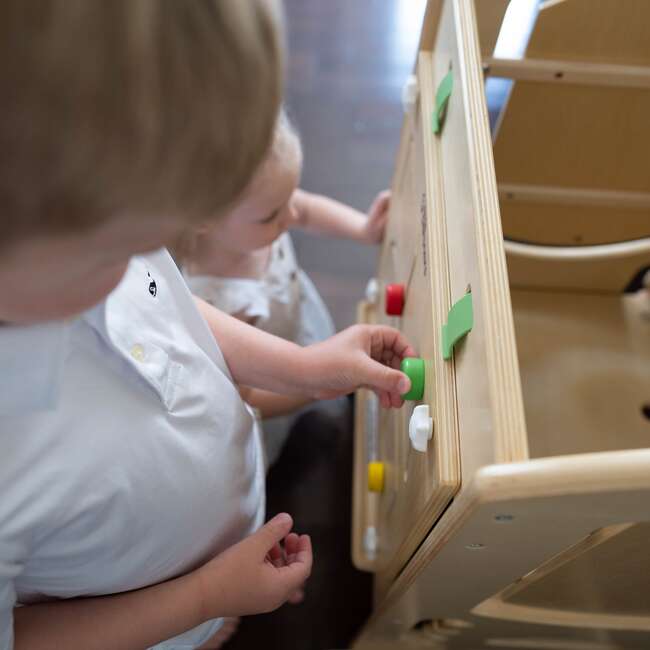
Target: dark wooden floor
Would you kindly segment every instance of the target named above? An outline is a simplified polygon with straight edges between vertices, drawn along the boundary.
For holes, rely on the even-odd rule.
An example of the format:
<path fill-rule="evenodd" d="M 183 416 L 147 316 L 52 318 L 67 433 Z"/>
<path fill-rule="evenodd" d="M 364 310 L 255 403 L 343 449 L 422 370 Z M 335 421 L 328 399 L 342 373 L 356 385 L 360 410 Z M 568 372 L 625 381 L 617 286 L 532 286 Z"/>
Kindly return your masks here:
<path fill-rule="evenodd" d="M 302 135 L 305 158 L 302 187 L 343 200 L 365 211 L 377 191 L 389 186 L 402 118 L 400 98 L 402 86 L 412 67 L 424 5 L 423 0 L 285 0 L 289 22 L 290 52 L 287 96 L 290 112 Z M 351 444 L 351 415 L 336 420 L 317 414 L 303 416 L 295 426 L 283 456 L 268 476 L 268 516 L 286 510 L 294 516 L 297 530 L 312 535 L 316 562 L 303 604 L 284 607 L 273 614 L 245 619 L 237 635 L 228 645 L 228 650 L 328 650 L 347 647 L 370 611 L 371 587 L 370 577 L 354 570 L 350 562 Z M 376 250 L 355 244 L 301 236 L 295 238 L 298 256 L 326 300 L 340 329 L 353 322 L 356 304 L 374 270 Z"/>
<path fill-rule="evenodd" d="M 286 0 L 290 45 L 287 95 L 289 110 L 301 133 L 305 156 L 302 186 L 306 189 L 326 194 L 366 211 L 376 192 L 389 186 L 402 122 L 401 89 L 413 66 L 424 6 L 423 0 Z M 337 326 L 341 328 L 354 322 L 356 304 L 375 268 L 376 249 L 358 244 L 297 235 L 295 239 L 299 259 L 316 283 L 332 312 Z"/>

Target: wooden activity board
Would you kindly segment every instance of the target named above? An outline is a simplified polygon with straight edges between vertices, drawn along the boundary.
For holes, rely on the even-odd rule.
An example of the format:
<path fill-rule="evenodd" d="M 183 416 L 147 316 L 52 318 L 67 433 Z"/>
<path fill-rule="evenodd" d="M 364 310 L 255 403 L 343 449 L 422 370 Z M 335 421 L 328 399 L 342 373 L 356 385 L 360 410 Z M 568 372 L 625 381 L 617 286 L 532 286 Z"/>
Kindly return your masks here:
<path fill-rule="evenodd" d="M 383 411 L 367 390 L 357 392 L 352 555 L 357 567 L 375 573 L 375 609 L 354 648 L 527 648 L 533 650 L 611 650 L 650 647 L 650 273 L 650 3 L 643 0 L 552 0 L 540 6 L 523 59 L 499 59 L 492 54 L 508 4 L 507 0 L 429 0 L 413 77 L 405 92 L 405 117 L 393 181 L 390 219 L 375 280 L 359 308 L 359 321 L 394 325 L 407 335 L 424 361 L 425 381 L 423 397 L 395 411 Z M 493 133 L 489 128 L 485 97 L 485 74 L 514 79 Z M 415 422 L 427 409 L 433 429 L 430 441 L 412 443 Z"/>

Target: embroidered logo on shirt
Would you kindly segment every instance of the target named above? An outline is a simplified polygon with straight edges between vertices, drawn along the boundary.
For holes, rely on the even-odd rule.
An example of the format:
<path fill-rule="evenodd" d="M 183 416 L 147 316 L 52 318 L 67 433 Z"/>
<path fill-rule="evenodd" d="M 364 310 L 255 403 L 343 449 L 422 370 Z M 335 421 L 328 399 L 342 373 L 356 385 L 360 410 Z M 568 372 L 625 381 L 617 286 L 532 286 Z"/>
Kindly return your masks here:
<path fill-rule="evenodd" d="M 149 272 L 147 272 L 148 278 L 149 276 L 150 281 L 148 289 L 150 294 L 154 297 L 156 297 L 157 293 L 157 285 L 155 281 Z"/>

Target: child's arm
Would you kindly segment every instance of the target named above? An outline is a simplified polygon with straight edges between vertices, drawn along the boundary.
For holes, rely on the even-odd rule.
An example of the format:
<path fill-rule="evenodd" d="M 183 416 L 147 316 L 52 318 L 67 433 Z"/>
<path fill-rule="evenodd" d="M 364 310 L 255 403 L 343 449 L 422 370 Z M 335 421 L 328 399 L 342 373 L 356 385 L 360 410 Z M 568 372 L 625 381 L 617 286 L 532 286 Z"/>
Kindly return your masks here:
<path fill-rule="evenodd" d="M 297 189 L 291 199 L 297 217 L 292 227 L 302 229 L 313 233 L 354 240 L 363 243 L 376 244 L 382 241 L 387 220 L 390 198 L 390 191 L 384 191 L 378 194 L 366 215 L 351 207 L 329 198 Z"/>
<path fill-rule="evenodd" d="M 49 650 L 53 648 L 83 648 L 87 650 L 140 650 L 177 635 L 213 618 L 269 612 L 283 604 L 309 578 L 312 562 L 311 544 L 308 536 L 291 533 L 292 521 L 289 515 L 283 514 L 276 517 L 255 533 L 189 574 L 151 587 L 116 595 L 57 601 L 14 608 L 14 650 Z M 284 540 L 284 554 L 278 544 Z"/>
<path fill-rule="evenodd" d="M 401 406 L 403 402 L 401 395 L 410 389 L 410 381 L 406 375 L 397 369 L 404 357 L 415 356 L 415 352 L 401 333 L 390 327 L 374 325 L 355 325 L 322 342 L 304 348 L 248 325 L 218 310 L 200 299 L 195 298 L 198 307 L 218 342 L 236 383 L 291 395 L 300 395 L 318 399 L 328 399 L 347 394 L 362 386 L 369 388 L 377 393 L 383 406 Z"/>
<path fill-rule="evenodd" d="M 259 410 L 263 418 L 267 418 L 291 414 L 315 400 L 308 397 L 295 395 L 287 395 L 250 387 L 246 386 L 239 386 L 241 397 L 250 405 Z"/>

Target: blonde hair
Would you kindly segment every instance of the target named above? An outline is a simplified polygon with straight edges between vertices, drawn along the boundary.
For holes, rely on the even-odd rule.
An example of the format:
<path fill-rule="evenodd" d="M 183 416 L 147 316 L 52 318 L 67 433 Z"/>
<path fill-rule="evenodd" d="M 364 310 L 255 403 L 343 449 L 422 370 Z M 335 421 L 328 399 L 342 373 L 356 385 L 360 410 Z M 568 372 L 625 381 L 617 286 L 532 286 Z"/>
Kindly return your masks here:
<path fill-rule="evenodd" d="M 270 145 L 265 157 L 241 195 L 240 200 L 254 193 L 259 184 L 266 183 L 268 176 L 277 173 L 279 169 L 299 169 L 302 165 L 302 148 L 299 134 L 289 118 L 285 109 L 281 108 L 277 117 Z M 196 254 L 199 243 L 205 235 L 203 229 L 209 224 L 201 224 L 197 227 L 187 228 L 183 235 L 175 245 L 171 247 L 172 254 L 180 267 L 189 264 Z M 219 228 L 219 223 L 210 223 L 209 228 Z"/>
<path fill-rule="evenodd" d="M 240 194 L 269 148 L 281 96 L 283 51 L 279 16 L 273 0 L 43 0 L 37 2 L 6 0 L 0 6 L 0 243 L 44 233 L 68 232 L 89 228 L 117 213 L 181 214 L 198 219 L 218 214 Z"/>
<path fill-rule="evenodd" d="M 261 164 L 245 193 L 254 192 L 256 184 L 264 181 L 268 173 L 275 173 L 279 169 L 299 169 L 302 165 L 303 154 L 300 137 L 296 129 L 290 120 L 285 109 L 281 107 L 274 130 L 269 152 Z"/>

